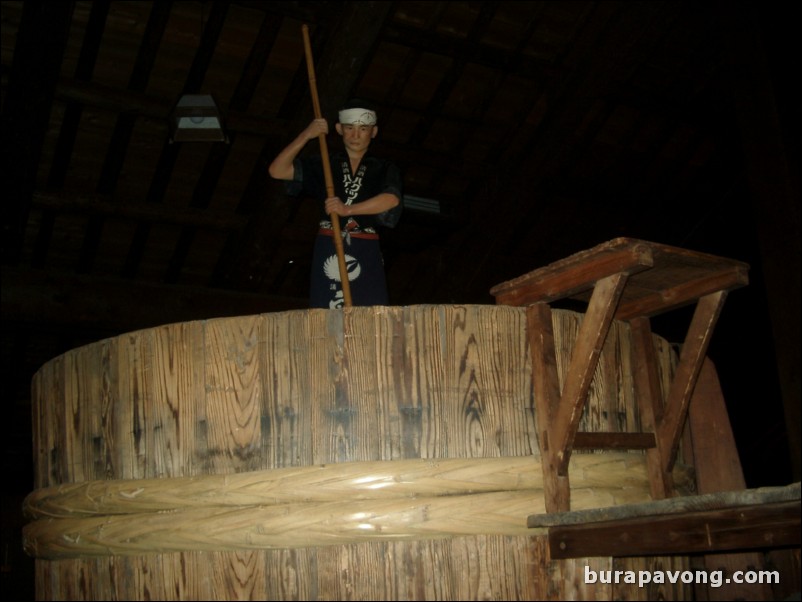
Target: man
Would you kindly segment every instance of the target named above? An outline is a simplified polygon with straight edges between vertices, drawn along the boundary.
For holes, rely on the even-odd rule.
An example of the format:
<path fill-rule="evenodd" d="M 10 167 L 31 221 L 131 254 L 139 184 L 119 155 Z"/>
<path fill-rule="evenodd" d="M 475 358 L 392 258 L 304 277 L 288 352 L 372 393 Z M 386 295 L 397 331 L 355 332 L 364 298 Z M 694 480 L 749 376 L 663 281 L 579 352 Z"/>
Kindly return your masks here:
<path fill-rule="evenodd" d="M 380 226 L 395 227 L 401 214 L 402 180 L 399 168 L 391 162 L 377 158 L 368 152 L 370 144 L 378 132 L 376 111 L 365 101 L 351 100 L 339 112 L 335 129 L 342 138 L 344 150 L 331 155 L 329 160 L 334 188 L 334 197 L 327 194 L 322 158 L 318 155 L 302 158 L 298 156 L 309 141 L 318 139 L 320 134 L 328 134 L 329 128 L 325 119 L 315 119 L 285 148 L 275 157 L 268 170 L 271 177 L 287 181 L 287 192 L 294 196 L 307 195 L 321 204 L 321 221 L 314 248 L 310 287 L 310 306 L 331 309 L 343 307 L 344 301 L 339 266 L 330 218 L 333 213 L 341 219 L 341 232 L 353 305 L 388 305 L 388 296 L 378 231 Z"/>

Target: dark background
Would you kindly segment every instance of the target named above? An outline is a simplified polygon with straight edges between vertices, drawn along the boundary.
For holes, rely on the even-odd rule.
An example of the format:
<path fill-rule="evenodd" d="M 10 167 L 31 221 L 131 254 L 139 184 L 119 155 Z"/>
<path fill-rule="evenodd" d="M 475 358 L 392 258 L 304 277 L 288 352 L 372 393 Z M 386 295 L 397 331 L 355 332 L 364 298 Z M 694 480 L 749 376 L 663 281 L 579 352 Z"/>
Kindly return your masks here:
<path fill-rule="evenodd" d="M 406 194 L 438 200 L 438 214 L 407 208 L 398 227 L 382 236 L 392 305 L 492 303 L 491 286 L 616 237 L 639 238 L 737 259 L 750 265 L 750 285 L 730 293 L 708 351 L 718 369 L 748 486 L 782 485 L 799 479 L 799 110 L 796 26 L 788 2 L 705 2 L 682 2 L 2 2 L 2 336 L 4 393 L 2 555 L 3 591 L 33 596 L 33 562 L 21 552 L 21 500 L 32 490 L 30 387 L 32 376 L 44 363 L 69 349 L 136 329 L 181 321 L 304 308 L 316 209 L 293 201 L 265 173 L 269 160 L 313 118 L 300 26 L 310 25 L 320 103 L 327 118 L 349 96 L 368 98 L 379 107 L 380 130 L 374 151 L 399 163 L 405 174 Z M 229 143 L 170 143 L 169 114 L 182 93 L 213 93 L 226 121 Z M 690 313 L 682 310 L 654 319 L 653 330 L 673 342 L 681 342 Z"/>

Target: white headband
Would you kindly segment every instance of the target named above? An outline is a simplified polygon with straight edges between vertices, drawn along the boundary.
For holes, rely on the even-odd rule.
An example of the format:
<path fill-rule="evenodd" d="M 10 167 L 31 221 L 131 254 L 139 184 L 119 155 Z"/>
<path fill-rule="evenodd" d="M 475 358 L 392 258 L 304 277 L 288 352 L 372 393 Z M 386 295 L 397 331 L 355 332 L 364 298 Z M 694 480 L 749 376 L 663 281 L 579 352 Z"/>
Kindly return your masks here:
<path fill-rule="evenodd" d="M 377 122 L 377 116 L 375 111 L 359 108 L 353 108 L 349 109 L 346 109 L 339 112 L 339 121 L 341 124 L 352 125 L 363 125 L 374 126 Z"/>

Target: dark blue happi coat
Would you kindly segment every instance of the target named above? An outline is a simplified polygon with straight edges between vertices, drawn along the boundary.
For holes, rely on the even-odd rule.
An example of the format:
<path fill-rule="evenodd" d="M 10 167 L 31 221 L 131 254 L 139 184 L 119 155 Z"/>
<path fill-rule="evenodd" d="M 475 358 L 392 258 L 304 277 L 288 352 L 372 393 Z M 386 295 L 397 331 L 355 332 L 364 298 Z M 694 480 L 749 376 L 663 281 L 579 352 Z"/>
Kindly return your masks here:
<path fill-rule="evenodd" d="M 401 203 L 393 209 L 381 214 L 340 218 L 340 226 L 353 306 L 388 305 L 388 295 L 379 235 L 380 227 L 393 227 L 397 224 L 402 208 Z M 307 196 L 319 203 L 321 210 L 320 227 L 315 241 L 310 279 L 310 307 L 334 309 L 344 306 L 342 284 L 330 218 L 325 213 L 326 189 L 321 157 L 314 156 L 294 160 L 294 180 L 287 185 L 288 193 L 294 196 Z M 402 181 L 400 170 L 391 162 L 365 155 L 355 173 L 351 172 L 349 159 L 345 153 L 336 153 L 329 158 L 335 195 L 348 205 L 363 201 L 382 193 L 392 193 L 402 200 Z"/>

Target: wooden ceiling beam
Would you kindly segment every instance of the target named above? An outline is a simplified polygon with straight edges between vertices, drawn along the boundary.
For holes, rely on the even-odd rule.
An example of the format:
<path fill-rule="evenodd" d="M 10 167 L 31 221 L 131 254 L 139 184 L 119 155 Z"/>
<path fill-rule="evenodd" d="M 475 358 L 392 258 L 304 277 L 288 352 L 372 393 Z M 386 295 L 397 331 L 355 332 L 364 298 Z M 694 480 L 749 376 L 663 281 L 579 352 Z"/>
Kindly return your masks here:
<path fill-rule="evenodd" d="M 129 114 L 157 120 L 163 120 L 167 132 L 169 115 L 177 99 L 167 100 L 131 90 L 115 89 L 94 83 L 88 83 L 68 78 L 62 78 L 56 88 L 55 97 L 62 102 L 73 101 L 98 109 L 121 114 Z M 250 116 L 244 112 L 235 110 L 224 111 L 226 129 L 231 132 L 240 132 L 259 137 L 281 139 L 286 137 L 288 130 L 286 121 L 281 119 Z"/>
<path fill-rule="evenodd" d="M 51 211 L 61 214 L 79 214 L 83 215 L 186 226 L 190 226 L 213 230 L 237 230 L 244 227 L 246 220 L 244 216 L 208 208 L 182 207 L 171 205 L 159 205 L 137 201 L 121 200 L 114 202 L 106 195 L 87 195 L 61 192 L 57 193 L 36 192 L 33 196 L 32 210 Z"/>
<path fill-rule="evenodd" d="M 121 333 L 164 324 L 307 308 L 307 299 L 250 293 L 244 293 L 201 287 L 148 283 L 117 278 L 91 276 L 44 270 L 18 269 L 3 266 L 2 273 L 2 290 L 3 323 L 35 325 L 37 329 L 69 327 L 75 330 L 87 329 Z"/>
<path fill-rule="evenodd" d="M 13 59 L 3 100 L 2 121 L 2 180 L 4 184 L 3 223 L 3 257 L 5 262 L 15 263 L 19 260 L 39 163 L 55 94 L 57 75 L 60 70 L 72 17 L 74 2 L 58 3 L 24 3 Z"/>

